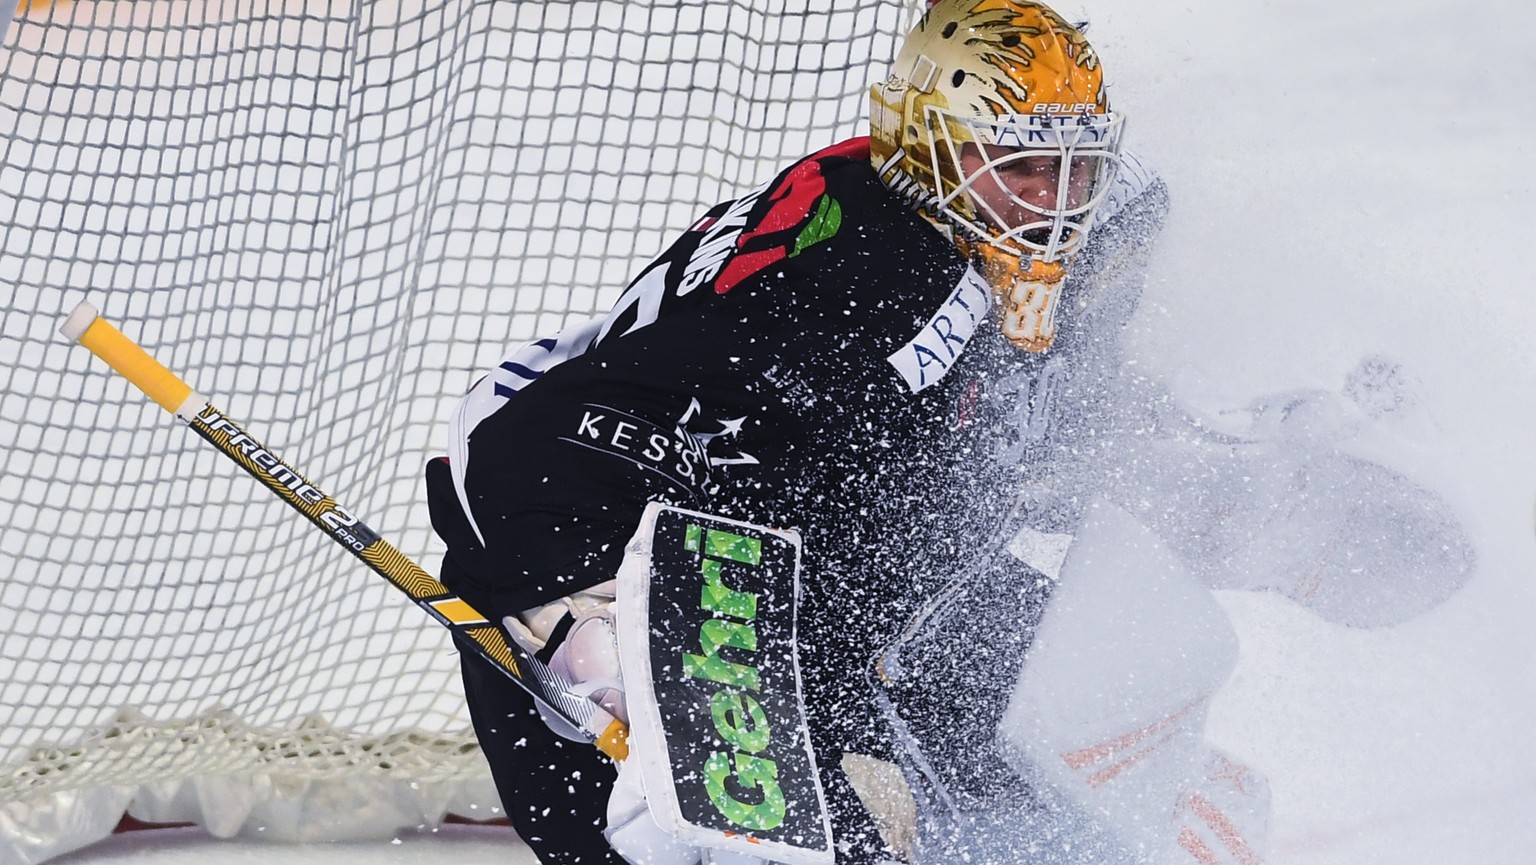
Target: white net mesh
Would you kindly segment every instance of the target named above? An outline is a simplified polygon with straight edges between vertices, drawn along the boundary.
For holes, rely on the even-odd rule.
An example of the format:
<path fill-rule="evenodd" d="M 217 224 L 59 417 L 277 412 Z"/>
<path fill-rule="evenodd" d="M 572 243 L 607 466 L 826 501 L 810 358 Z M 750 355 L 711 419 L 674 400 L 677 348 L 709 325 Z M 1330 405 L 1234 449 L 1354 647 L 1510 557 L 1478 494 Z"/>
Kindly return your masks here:
<path fill-rule="evenodd" d="M 668 2 L 439 0 L 327 3 L 290 0 L 82 0 L 21 10 L 0 47 L 0 675 L 0 810 L 53 801 L 67 791 L 276 770 L 306 777 L 422 773 L 435 781 L 486 774 L 478 759 L 405 759 L 398 749 L 415 736 L 433 754 L 473 753 L 450 641 L 415 608 L 93 358 L 55 334 L 61 315 L 83 298 L 430 571 L 440 558 L 420 490 L 421 469 L 442 441 L 454 400 L 508 346 L 602 309 L 640 263 L 708 205 L 767 177 L 786 160 L 864 130 L 864 98 L 919 4 L 690 0 Z M 325 731 L 326 748 L 269 748 L 302 725 Z"/>

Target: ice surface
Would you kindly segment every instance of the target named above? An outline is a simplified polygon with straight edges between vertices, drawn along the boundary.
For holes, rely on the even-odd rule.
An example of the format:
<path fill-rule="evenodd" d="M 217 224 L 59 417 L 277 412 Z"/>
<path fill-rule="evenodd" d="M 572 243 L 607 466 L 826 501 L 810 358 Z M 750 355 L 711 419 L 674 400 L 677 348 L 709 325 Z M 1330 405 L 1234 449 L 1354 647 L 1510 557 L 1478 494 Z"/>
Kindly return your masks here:
<path fill-rule="evenodd" d="M 1453 503 L 1479 553 L 1472 583 L 1432 612 L 1394 628 L 1362 631 L 1328 623 L 1276 595 L 1222 594 L 1242 642 L 1237 671 L 1212 708 L 1210 737 L 1268 774 L 1273 796 L 1271 861 L 1280 865 L 1523 863 L 1536 848 L 1536 633 L 1536 566 L 1532 517 L 1536 372 L 1536 242 L 1536 172 L 1530 167 L 1536 121 L 1524 107 L 1536 89 L 1536 8 L 1510 0 L 1375 0 L 1347 5 L 1314 0 L 1190 0 L 1175 4 L 1098 0 L 1059 6 L 1068 17 L 1089 17 L 1119 103 L 1130 112 L 1130 140 L 1165 174 L 1175 205 L 1131 339 L 1133 359 L 1193 403 L 1216 408 L 1242 405 L 1260 394 L 1302 388 L 1336 389 L 1362 356 L 1378 352 L 1398 359 L 1417 381 L 1417 400 L 1406 416 L 1360 438 L 1358 449 L 1439 492 Z M 73 865 L 121 862 L 155 865 L 199 861 L 301 863 L 531 862 L 526 849 L 486 830 L 453 830 L 391 844 L 276 848 L 200 840 L 187 832 L 115 839 L 58 860 Z"/>
<path fill-rule="evenodd" d="M 447 865 L 536 865 L 538 859 L 505 827 L 453 826 L 431 833 L 403 835 L 392 841 L 326 844 L 290 845 L 238 840 L 232 841 L 213 839 L 195 829 L 155 830 L 125 834 L 51 861 L 49 865 L 201 865 L 211 860 L 224 865 Z"/>

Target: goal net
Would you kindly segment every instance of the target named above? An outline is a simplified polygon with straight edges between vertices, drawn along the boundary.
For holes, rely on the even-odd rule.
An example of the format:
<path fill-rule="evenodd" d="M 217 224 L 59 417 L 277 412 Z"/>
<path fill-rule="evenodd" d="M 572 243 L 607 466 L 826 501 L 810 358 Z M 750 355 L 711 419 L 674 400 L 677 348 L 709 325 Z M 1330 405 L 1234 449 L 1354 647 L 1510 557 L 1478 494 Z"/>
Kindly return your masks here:
<path fill-rule="evenodd" d="M 289 0 L 81 0 L 23 5 L 0 45 L 0 706 L 0 862 L 38 862 L 104 837 L 125 812 L 145 821 L 197 821 L 214 833 L 316 840 L 381 835 L 438 822 L 446 812 L 495 817 L 495 796 L 469 728 L 447 632 L 103 366 L 56 334 L 62 314 L 85 299 L 430 571 L 441 558 L 421 493 L 422 468 L 446 439 L 446 419 L 459 394 L 508 347 L 602 310 L 641 263 L 710 204 L 764 180 L 788 160 L 864 130 L 865 90 L 883 71 L 921 0 L 851 4 L 830 0 L 373 0 L 354 4 Z"/>

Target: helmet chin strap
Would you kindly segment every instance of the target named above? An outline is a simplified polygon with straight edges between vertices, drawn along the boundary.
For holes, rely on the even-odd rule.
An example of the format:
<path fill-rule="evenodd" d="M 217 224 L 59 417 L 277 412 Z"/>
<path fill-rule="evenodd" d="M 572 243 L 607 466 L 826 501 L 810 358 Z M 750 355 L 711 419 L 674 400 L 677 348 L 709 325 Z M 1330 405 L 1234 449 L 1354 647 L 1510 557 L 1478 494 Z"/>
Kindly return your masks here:
<path fill-rule="evenodd" d="M 1056 316 L 1066 275 L 1066 266 L 1059 260 L 1047 262 L 1033 257 L 1026 259 L 992 244 L 956 238 L 962 250 L 976 265 L 998 298 L 1002 314 L 1001 330 L 1012 344 L 1026 351 L 1041 353 L 1050 349 L 1056 334 Z"/>

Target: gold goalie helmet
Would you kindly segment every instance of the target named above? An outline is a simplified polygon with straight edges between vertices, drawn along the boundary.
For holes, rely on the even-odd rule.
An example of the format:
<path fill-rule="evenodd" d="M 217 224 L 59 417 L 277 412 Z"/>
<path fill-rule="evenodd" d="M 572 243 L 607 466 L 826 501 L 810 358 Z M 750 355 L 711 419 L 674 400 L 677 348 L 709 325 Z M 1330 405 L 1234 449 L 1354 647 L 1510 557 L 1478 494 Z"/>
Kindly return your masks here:
<path fill-rule="evenodd" d="M 1031 351 L 1047 351 L 1055 335 L 1055 315 L 1068 262 L 1086 241 L 1095 209 L 1113 184 L 1124 118 L 1110 110 L 1098 57 L 1081 32 L 1048 7 L 1028 0 L 937 0 L 907 38 L 888 79 L 872 87 L 872 161 L 882 180 L 954 239 L 990 283 L 1001 301 L 1004 332 L 1014 344 Z"/>

